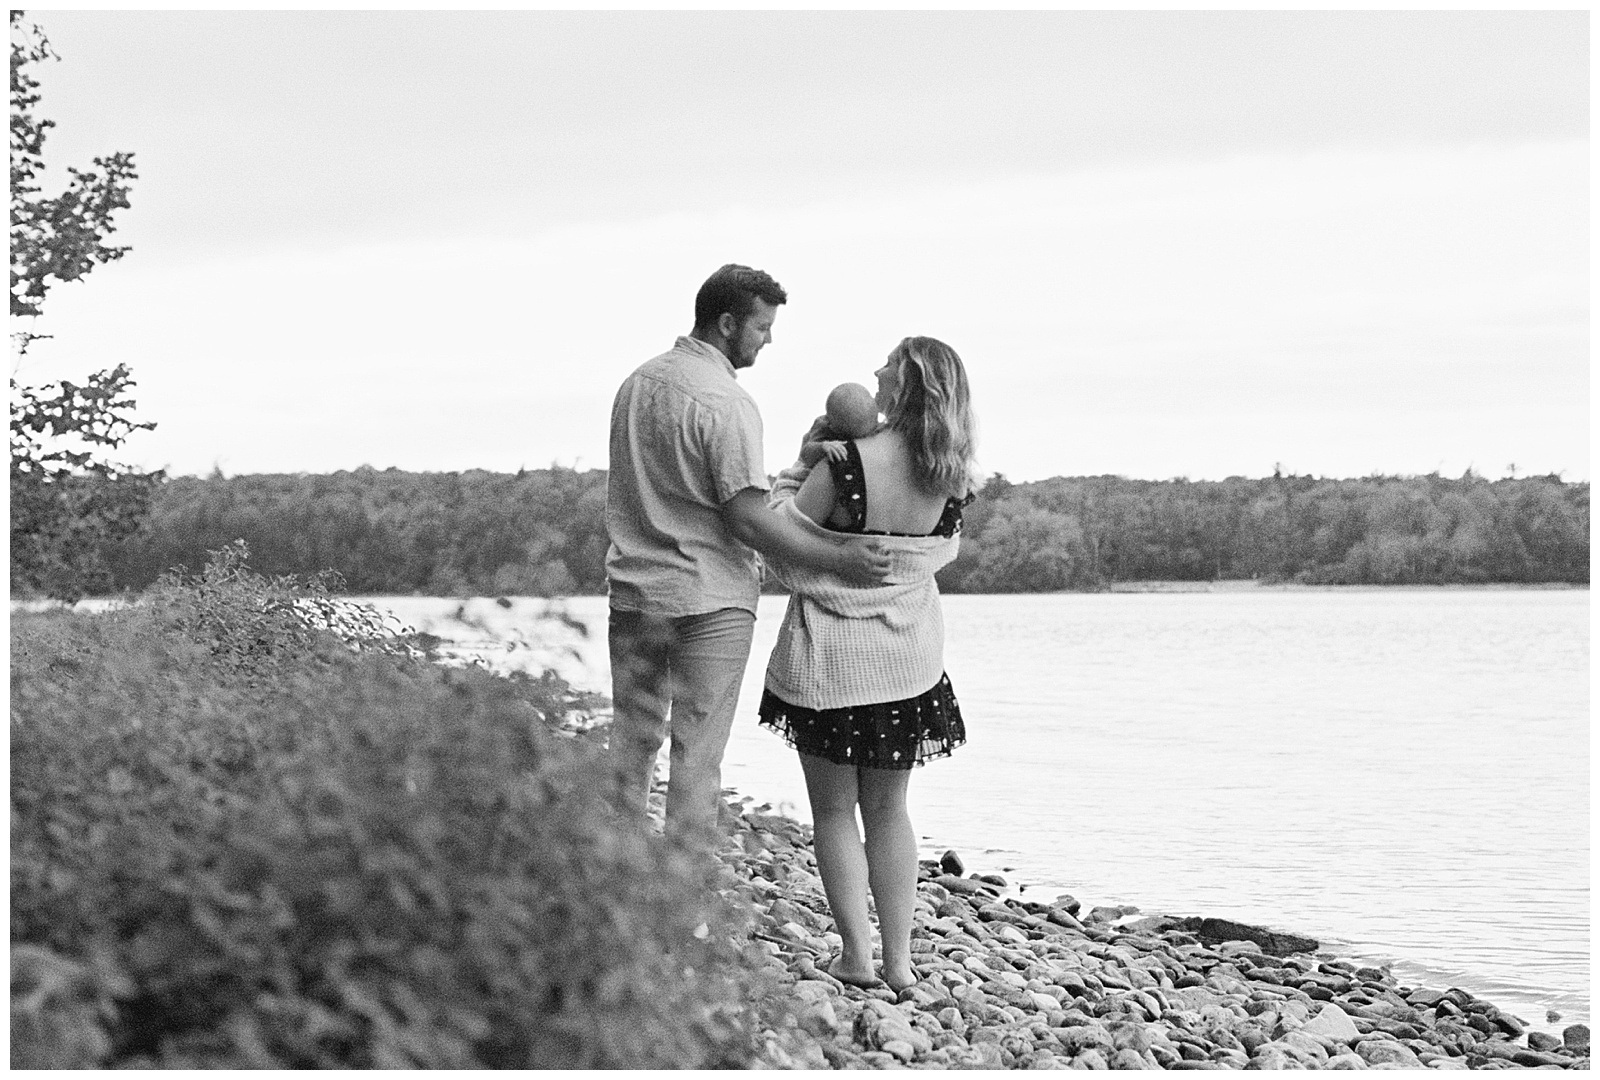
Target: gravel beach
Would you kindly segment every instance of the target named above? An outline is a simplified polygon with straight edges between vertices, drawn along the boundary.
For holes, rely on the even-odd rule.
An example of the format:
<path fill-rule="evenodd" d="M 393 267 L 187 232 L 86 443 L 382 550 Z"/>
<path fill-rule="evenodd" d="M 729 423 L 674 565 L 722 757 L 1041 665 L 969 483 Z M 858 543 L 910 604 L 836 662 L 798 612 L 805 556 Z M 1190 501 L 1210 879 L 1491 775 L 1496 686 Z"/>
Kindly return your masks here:
<path fill-rule="evenodd" d="M 918 983 L 899 993 L 844 985 L 824 971 L 839 948 L 805 825 L 745 800 L 726 804 L 731 837 L 721 850 L 724 890 L 745 898 L 759 913 L 749 954 L 791 1004 L 763 1035 L 765 1064 L 781 1068 L 1367 1069 L 1590 1068 L 1589 1029 L 1572 1024 L 1558 1036 L 1528 1030 L 1525 1022 L 1458 988 L 1433 989 L 1400 985 L 1386 969 L 1363 967 L 1320 950 L 1316 940 L 1218 919 L 1145 916 L 1127 907 L 1096 907 L 1064 894 L 1047 903 L 1010 897 L 1003 877 L 968 873 L 955 852 L 921 866 L 912 948 Z"/>

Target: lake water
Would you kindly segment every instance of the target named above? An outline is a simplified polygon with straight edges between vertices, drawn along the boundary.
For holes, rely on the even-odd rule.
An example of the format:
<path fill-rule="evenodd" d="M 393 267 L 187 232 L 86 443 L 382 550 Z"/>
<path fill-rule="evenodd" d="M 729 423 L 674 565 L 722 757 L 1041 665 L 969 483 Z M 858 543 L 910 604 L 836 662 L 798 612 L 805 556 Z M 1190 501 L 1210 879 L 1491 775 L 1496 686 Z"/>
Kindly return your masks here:
<path fill-rule="evenodd" d="M 1403 983 L 1470 989 L 1546 1031 L 1590 1019 L 1589 593 L 1585 589 L 1231 589 L 1215 591 L 946 597 L 947 667 L 961 702 L 970 743 L 917 771 L 910 786 L 912 817 L 927 857 L 955 847 L 973 871 L 1000 870 L 1027 897 L 1070 892 L 1086 904 L 1137 904 L 1146 913 L 1221 916 L 1315 936 L 1339 954 L 1392 965 Z M 555 602 L 376 598 L 372 602 L 503 667 L 555 668 L 576 685 L 608 692 L 604 597 Z M 763 597 L 738 720 L 725 760 L 724 784 L 807 820 L 803 781 L 794 753 L 755 723 L 763 670 L 785 600 Z M 543 617 L 553 609 L 590 629 L 587 637 Z"/>

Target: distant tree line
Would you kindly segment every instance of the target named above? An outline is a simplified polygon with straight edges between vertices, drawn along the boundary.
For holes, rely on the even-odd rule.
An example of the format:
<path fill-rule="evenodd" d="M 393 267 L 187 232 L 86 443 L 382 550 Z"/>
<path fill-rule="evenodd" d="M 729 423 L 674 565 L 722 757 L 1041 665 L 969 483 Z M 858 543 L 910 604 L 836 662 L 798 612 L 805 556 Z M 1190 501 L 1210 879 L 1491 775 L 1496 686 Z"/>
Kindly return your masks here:
<path fill-rule="evenodd" d="M 1064 478 L 1014 485 L 995 475 L 968 511 L 961 555 L 940 577 L 949 592 L 1028 592 L 1097 588 L 1119 581 L 1263 580 L 1329 584 L 1415 584 L 1529 582 L 1589 582 L 1589 485 L 1548 476 L 1490 482 L 1470 472 L 1456 480 L 1436 475 L 1331 480 L 1279 474 L 1263 479 L 1234 477 L 1218 482 L 1148 481 L 1111 476 Z"/>
<path fill-rule="evenodd" d="M 1334 480 L 1282 475 L 1215 481 L 1145 481 L 1112 476 L 1063 478 L 1015 484 L 993 475 L 966 511 L 961 555 L 939 578 L 947 592 L 1036 592 L 1095 589 L 1123 581 L 1261 580 L 1345 584 L 1589 582 L 1589 485 L 1547 476 L 1489 482 L 1470 473 L 1456 480 L 1435 475 Z M 271 575 L 337 570 L 354 594 L 572 595 L 603 593 L 605 471 L 556 468 L 518 472 L 418 473 L 364 468 L 327 474 L 172 477 L 156 488 L 145 529 L 105 555 L 118 588 L 142 589 L 167 568 L 200 569 L 208 552 L 244 538 L 257 571 Z"/>
<path fill-rule="evenodd" d="M 143 533 L 111 556 L 120 587 L 142 589 L 168 568 L 200 569 L 211 552 L 236 539 L 246 540 L 255 571 L 270 576 L 337 570 L 350 592 L 364 594 L 489 595 L 568 595 L 604 592 L 605 523 L 605 472 L 555 468 L 506 474 L 475 470 L 457 473 L 421 473 L 363 468 L 329 474 L 271 474 L 170 478 L 157 493 Z"/>

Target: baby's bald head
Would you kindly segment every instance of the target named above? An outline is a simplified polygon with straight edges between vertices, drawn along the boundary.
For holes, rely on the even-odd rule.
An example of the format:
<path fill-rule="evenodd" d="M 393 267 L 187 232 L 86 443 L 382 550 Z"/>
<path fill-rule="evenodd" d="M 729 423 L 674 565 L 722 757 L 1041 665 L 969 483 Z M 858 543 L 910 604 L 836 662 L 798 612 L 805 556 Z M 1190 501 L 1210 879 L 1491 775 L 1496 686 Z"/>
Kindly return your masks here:
<path fill-rule="evenodd" d="M 826 401 L 826 417 L 831 432 L 839 438 L 860 438 L 869 434 L 877 427 L 878 419 L 877 407 L 874 397 L 864 386 L 854 383 L 844 383 L 830 391 Z"/>

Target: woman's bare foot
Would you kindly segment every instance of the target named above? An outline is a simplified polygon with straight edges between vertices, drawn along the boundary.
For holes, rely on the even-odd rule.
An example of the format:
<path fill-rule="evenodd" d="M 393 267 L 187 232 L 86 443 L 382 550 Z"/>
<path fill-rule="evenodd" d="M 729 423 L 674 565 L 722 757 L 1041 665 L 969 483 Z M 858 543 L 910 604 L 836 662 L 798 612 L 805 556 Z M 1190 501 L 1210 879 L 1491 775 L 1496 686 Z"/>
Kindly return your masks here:
<path fill-rule="evenodd" d="M 882 985 L 882 980 L 878 979 L 870 963 L 864 966 L 846 965 L 842 954 L 830 963 L 827 969 L 829 974 L 843 983 L 863 988 L 870 988 Z"/>
<path fill-rule="evenodd" d="M 887 965 L 884 970 L 884 980 L 890 988 L 897 994 L 919 981 L 908 963 L 904 969 L 891 970 Z"/>

